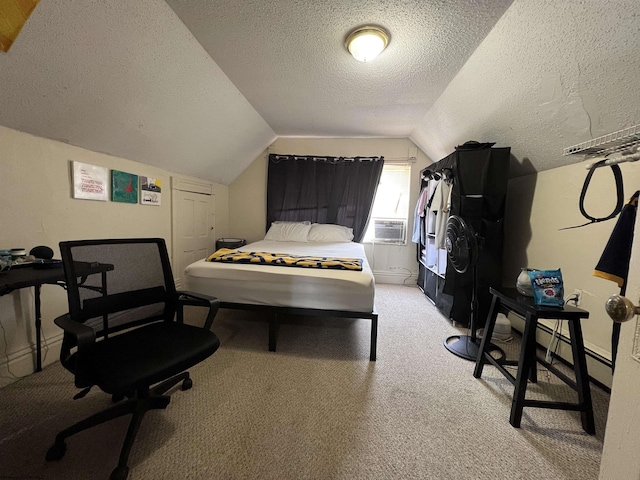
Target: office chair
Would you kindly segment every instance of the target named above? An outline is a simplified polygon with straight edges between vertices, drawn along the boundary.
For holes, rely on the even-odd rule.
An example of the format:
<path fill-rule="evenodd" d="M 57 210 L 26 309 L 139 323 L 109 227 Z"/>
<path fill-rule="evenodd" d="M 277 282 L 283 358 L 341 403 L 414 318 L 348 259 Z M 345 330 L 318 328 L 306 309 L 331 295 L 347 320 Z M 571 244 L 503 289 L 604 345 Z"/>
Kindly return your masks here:
<path fill-rule="evenodd" d="M 134 439 L 145 413 L 150 409 L 165 409 L 171 400 L 165 393 L 180 382 L 183 391 L 192 387 L 192 380 L 186 370 L 211 356 L 219 348 L 220 340 L 210 329 L 219 307 L 219 301 L 213 297 L 176 290 L 165 243 L 161 238 L 70 241 L 60 243 L 68 296 L 69 313 L 54 320 L 64 331 L 60 359 L 63 366 L 75 375 L 75 386 L 84 389 L 73 398 L 83 398 L 94 385 L 110 395 L 116 404 L 108 409 L 93 415 L 58 433 L 46 456 L 47 461 L 62 459 L 66 451 L 65 439 L 76 433 L 126 414 L 132 414 L 117 466 L 110 475 L 111 480 L 125 480 L 129 474 L 128 459 Z M 183 323 L 183 305 L 208 307 L 203 327 Z"/>

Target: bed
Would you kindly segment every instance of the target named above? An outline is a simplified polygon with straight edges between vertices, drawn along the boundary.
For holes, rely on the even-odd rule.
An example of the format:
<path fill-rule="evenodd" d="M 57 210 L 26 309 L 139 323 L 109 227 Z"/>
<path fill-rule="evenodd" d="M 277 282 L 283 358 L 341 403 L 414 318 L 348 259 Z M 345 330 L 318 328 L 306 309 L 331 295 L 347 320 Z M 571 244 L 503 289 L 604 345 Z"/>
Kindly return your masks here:
<path fill-rule="evenodd" d="M 349 241 L 313 241 L 314 236 L 286 237 L 288 241 L 281 241 L 281 237 L 270 235 L 271 228 L 265 239 L 238 248 L 237 252 L 267 252 L 296 256 L 341 257 L 362 259 L 361 270 L 352 270 L 296 267 L 292 266 L 257 265 L 249 263 L 226 263 L 200 259 L 185 268 L 185 281 L 189 290 L 215 296 L 220 300 L 222 308 L 229 308 L 264 311 L 269 313 L 269 350 L 275 352 L 279 325 L 278 314 L 284 314 L 371 319 L 370 361 L 376 360 L 377 326 L 378 316 L 374 308 L 375 285 L 373 274 L 367 262 L 363 245 Z M 332 240 L 332 236 L 319 238 Z"/>

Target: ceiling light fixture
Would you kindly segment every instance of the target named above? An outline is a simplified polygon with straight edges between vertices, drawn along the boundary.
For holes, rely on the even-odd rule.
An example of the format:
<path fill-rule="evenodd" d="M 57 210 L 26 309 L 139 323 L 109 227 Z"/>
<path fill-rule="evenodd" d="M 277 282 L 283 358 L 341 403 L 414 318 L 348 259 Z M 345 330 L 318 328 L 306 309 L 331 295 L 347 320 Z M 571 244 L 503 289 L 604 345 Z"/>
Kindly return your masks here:
<path fill-rule="evenodd" d="M 349 34 L 345 41 L 345 45 L 348 51 L 358 60 L 362 62 L 369 62 L 373 60 L 385 49 L 389 42 L 389 34 L 381 28 L 372 26 L 364 26 L 356 29 Z"/>

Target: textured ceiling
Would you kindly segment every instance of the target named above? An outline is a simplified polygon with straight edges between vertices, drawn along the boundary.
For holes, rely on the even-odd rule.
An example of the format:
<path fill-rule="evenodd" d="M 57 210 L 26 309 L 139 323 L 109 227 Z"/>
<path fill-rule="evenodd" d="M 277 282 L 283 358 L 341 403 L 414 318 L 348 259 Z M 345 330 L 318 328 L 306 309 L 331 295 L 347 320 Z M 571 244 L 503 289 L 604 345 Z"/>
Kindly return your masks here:
<path fill-rule="evenodd" d="M 640 2 L 636 0 L 403 0 L 177 0 L 41 0 L 8 53 L 0 55 L 0 125 L 228 185 L 279 136 L 408 137 L 433 160 L 439 159 L 465 140 L 492 141 L 512 148 L 511 177 L 581 161 L 574 157 L 562 157 L 562 148 L 640 123 Z M 365 64 L 352 59 L 342 43 L 351 29 L 366 24 L 384 26 L 391 34 L 390 46 L 373 62 Z"/>
<path fill-rule="evenodd" d="M 562 2 L 551 0 L 516 0 L 450 83 L 413 132 L 412 138 L 433 159 L 441 158 L 463 139 L 497 142 L 498 146 L 511 146 L 512 159 L 509 175 L 513 177 L 551 169 L 584 160 L 581 155 L 563 156 L 563 149 L 640 123 L 640 2 L 636 0 L 573 0 Z"/>
<path fill-rule="evenodd" d="M 335 0 L 314 2 L 306 0 L 167 0 L 169 4 L 217 64 L 279 136 L 408 136 L 508 7 L 513 0 L 470 1 L 382 0 Z M 370 24 L 382 26 L 390 33 L 391 41 L 386 50 L 372 63 L 361 63 L 352 58 L 344 46 L 344 38 L 356 27 Z"/>
<path fill-rule="evenodd" d="M 226 183 L 238 176 L 276 137 L 273 131 L 213 61 L 163 0 L 102 0 L 98 1 L 44 0 L 39 3 L 8 53 L 0 55 L 0 125 L 163 168 L 175 172 Z"/>
<path fill-rule="evenodd" d="M 512 0 L 370 1 L 335 0 L 316 2 L 289 0 L 194 0 L 165 2 L 161 0 L 102 0 L 98 1 L 44 0 L 39 4 L 9 52 L 0 56 L 0 125 L 222 183 L 230 183 L 279 135 L 322 136 L 409 136 L 415 126 L 507 8 Z M 391 32 L 391 46 L 374 62 L 367 65 L 353 60 L 342 44 L 350 29 L 366 23 L 381 24 Z"/>

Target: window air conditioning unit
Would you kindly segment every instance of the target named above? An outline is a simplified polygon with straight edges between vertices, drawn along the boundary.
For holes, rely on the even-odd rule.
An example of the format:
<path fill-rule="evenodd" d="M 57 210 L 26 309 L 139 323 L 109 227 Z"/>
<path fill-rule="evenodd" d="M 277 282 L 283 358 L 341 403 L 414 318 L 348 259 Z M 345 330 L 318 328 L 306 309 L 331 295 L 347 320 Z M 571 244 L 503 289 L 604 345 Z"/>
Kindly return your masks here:
<path fill-rule="evenodd" d="M 373 218 L 374 222 L 375 242 L 398 244 L 405 244 L 406 228 L 406 220 L 402 219 L 387 219 Z"/>

